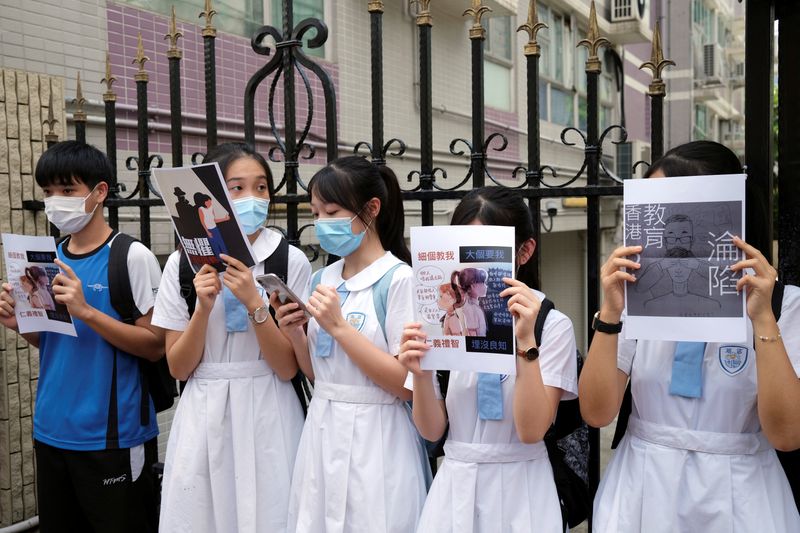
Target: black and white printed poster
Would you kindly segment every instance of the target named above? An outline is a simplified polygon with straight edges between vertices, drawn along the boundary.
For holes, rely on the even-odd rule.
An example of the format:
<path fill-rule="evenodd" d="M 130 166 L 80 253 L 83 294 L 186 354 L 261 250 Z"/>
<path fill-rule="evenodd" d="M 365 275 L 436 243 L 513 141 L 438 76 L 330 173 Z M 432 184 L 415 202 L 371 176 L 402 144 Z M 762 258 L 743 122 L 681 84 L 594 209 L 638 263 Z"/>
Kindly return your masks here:
<path fill-rule="evenodd" d="M 642 246 L 641 255 L 635 258 L 642 266 L 635 274 L 638 281 L 626 284 L 626 338 L 701 342 L 744 341 L 746 334 L 745 294 L 737 292 L 736 285 L 742 274 L 730 270 L 731 266 L 744 258 L 744 254 L 733 242 L 734 235 L 744 239 L 745 175 L 723 175 L 625 181 L 624 193 L 624 246 Z"/>
<path fill-rule="evenodd" d="M 224 271 L 226 267 L 219 254 L 226 254 L 239 260 L 249 267 L 255 266 L 256 261 L 249 241 L 239 223 L 217 162 L 195 166 L 167 169 L 153 169 L 153 174 L 173 223 L 174 228 L 187 255 L 192 269 L 196 272 L 205 264 L 209 264 L 219 271 Z"/>

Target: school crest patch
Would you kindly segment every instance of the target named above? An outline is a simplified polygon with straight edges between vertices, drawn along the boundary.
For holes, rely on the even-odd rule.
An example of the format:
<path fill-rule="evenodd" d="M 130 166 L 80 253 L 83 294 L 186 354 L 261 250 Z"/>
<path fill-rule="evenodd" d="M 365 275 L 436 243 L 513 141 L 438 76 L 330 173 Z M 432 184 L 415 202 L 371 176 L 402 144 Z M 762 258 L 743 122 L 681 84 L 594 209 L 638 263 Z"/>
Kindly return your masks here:
<path fill-rule="evenodd" d="M 349 312 L 346 317 L 348 324 L 358 331 L 362 329 L 366 319 L 366 314 L 359 312 Z"/>
<path fill-rule="evenodd" d="M 719 360 L 721 368 L 729 375 L 736 375 L 742 371 L 747 365 L 749 348 L 741 346 L 721 346 L 719 350 Z"/>

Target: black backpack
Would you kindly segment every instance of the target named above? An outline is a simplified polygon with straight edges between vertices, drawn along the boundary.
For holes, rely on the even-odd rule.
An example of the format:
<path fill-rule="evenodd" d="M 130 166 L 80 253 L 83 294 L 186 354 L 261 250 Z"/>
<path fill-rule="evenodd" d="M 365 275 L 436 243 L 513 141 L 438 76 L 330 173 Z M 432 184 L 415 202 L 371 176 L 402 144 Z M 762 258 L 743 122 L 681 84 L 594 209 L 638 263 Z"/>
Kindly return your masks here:
<path fill-rule="evenodd" d="M 588 484 L 588 464 L 589 450 L 588 427 L 581 417 L 578 398 L 559 402 L 555 420 L 543 439 L 546 446 L 553 473 L 560 504 L 564 530 L 568 527 L 573 528 L 588 518 L 592 505 L 592 498 Z M 537 346 L 541 346 L 541 340 L 547 316 L 555 307 L 552 301 L 546 297 L 541 303 L 534 330 Z M 444 455 L 443 446 L 446 439 L 448 429 L 438 442 L 425 442 L 432 464 L 436 458 Z M 437 377 L 443 398 L 446 397 L 449 379 L 449 371 L 437 371 Z M 576 351 L 578 374 L 580 374 L 583 364 L 583 359 L 579 351 Z"/>
<path fill-rule="evenodd" d="M 776 451 L 791 486 L 796 505 L 800 509 L 800 449 L 789 452 Z M 629 380 L 622 402 L 612 443 L 612 449 L 616 449 L 625 434 L 632 409 L 632 403 L 631 380 Z M 771 299 L 772 308 L 776 321 L 780 319 L 782 308 L 783 295 L 785 287 L 782 282 L 776 280 Z"/>
<path fill-rule="evenodd" d="M 119 315 L 122 322 L 132 325 L 142 316 L 135 303 L 130 282 L 127 263 L 128 254 L 130 246 L 138 240 L 124 233 L 117 233 L 110 245 L 108 268 L 108 276 L 110 300 L 112 306 Z M 156 361 L 149 361 L 143 358 L 137 358 L 140 370 L 140 388 L 141 392 L 140 413 L 140 424 L 145 425 L 150 424 L 150 415 L 148 398 L 152 399 L 156 412 L 161 412 L 171 407 L 177 394 L 176 382 L 169 372 L 166 357 L 162 357 Z"/>
<path fill-rule="evenodd" d="M 181 249 L 179 265 L 179 283 L 181 296 L 186 302 L 190 318 L 194 314 L 196 303 L 196 294 L 193 282 L 195 274 L 192 270 L 186 253 Z M 287 283 L 289 248 L 289 242 L 282 237 L 276 250 L 263 262 L 263 274 L 274 273 L 285 283 Z M 299 370 L 291 382 L 299 401 L 305 418 L 307 414 L 308 405 L 312 396 L 308 380 Z M 270 305 L 269 311 L 274 320 L 275 315 L 274 311 Z M 181 382 L 180 391 L 185 387 L 185 382 Z"/>

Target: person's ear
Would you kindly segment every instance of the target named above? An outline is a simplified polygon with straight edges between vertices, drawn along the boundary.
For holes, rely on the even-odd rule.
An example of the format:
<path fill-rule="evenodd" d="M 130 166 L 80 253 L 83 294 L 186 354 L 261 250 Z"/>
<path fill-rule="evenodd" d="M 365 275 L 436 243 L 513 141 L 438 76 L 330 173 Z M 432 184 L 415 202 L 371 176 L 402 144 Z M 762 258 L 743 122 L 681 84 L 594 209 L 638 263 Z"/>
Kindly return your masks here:
<path fill-rule="evenodd" d="M 536 249 L 536 242 L 533 238 L 529 238 L 520 245 L 517 255 L 517 261 L 519 267 L 525 264 L 530 260 L 534 253 Z"/>
<path fill-rule="evenodd" d="M 96 185 L 95 190 L 95 198 L 100 204 L 104 203 L 108 196 L 109 192 L 109 186 L 107 182 L 101 181 Z"/>
<path fill-rule="evenodd" d="M 377 198 L 373 198 L 365 204 L 364 212 L 365 212 L 368 220 L 375 220 L 379 214 L 381 207 L 381 200 Z"/>

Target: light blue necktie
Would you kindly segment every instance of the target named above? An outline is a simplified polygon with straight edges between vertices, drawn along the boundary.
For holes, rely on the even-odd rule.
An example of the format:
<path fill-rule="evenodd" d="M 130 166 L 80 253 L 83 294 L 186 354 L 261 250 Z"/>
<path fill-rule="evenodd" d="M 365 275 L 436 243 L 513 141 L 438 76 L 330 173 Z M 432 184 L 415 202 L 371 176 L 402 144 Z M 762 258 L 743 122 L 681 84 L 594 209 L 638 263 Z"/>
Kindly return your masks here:
<path fill-rule="evenodd" d="M 479 418 L 482 420 L 503 420 L 503 404 L 501 374 L 479 373 L 477 384 L 477 394 Z"/>
<path fill-rule="evenodd" d="M 333 344 L 333 340 L 329 333 L 320 326 L 317 333 L 316 345 L 314 355 L 317 357 L 329 357 L 331 354 Z M 340 306 L 343 306 L 349 294 L 345 287 L 345 282 L 343 282 L 337 289 L 340 299 Z"/>
<path fill-rule="evenodd" d="M 669 393 L 673 395 L 691 398 L 700 398 L 702 394 L 703 370 L 703 362 L 706 343 L 702 342 L 681 342 L 676 343 L 673 361 Z"/>
<path fill-rule="evenodd" d="M 248 313 L 246 308 L 227 287 L 223 287 L 223 297 L 225 313 L 226 332 L 241 332 L 247 330 Z"/>

